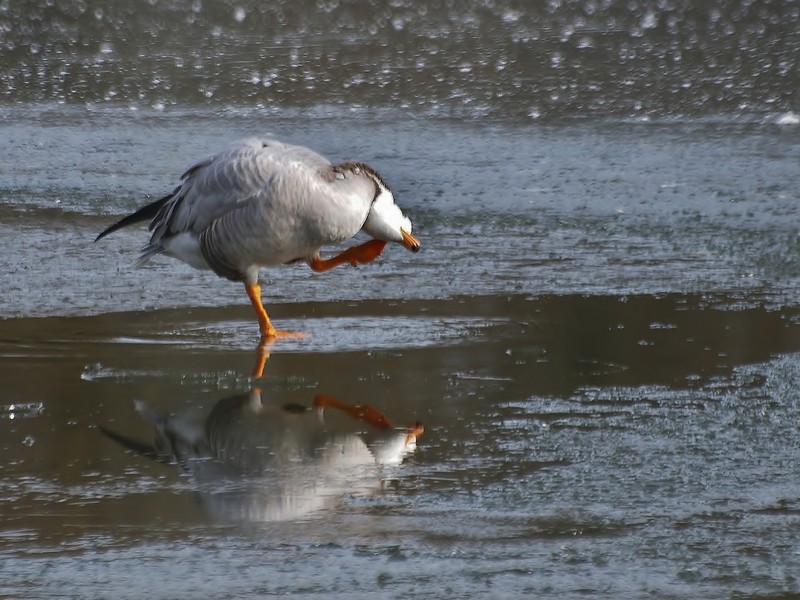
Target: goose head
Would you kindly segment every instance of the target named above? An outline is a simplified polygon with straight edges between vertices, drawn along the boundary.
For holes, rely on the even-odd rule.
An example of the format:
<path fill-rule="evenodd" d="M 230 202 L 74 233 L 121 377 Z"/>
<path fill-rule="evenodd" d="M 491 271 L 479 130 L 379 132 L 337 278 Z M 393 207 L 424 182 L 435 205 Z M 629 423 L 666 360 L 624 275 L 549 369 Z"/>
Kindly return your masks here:
<path fill-rule="evenodd" d="M 412 226 L 410 219 L 404 215 L 401 209 L 396 203 L 393 195 L 388 186 L 376 172 L 368 166 L 364 165 L 359 167 L 363 174 L 373 180 L 377 191 L 362 230 L 373 238 L 380 240 L 399 243 L 412 252 L 419 252 L 421 243 L 411 234 Z"/>

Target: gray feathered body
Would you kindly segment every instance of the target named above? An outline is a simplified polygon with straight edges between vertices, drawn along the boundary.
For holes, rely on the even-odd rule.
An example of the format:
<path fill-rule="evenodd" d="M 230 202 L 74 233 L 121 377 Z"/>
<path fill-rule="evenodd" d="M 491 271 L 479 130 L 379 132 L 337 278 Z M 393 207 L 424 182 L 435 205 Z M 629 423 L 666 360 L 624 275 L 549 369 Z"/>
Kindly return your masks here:
<path fill-rule="evenodd" d="M 335 166 L 322 156 L 304 147 L 290 145 L 264 138 L 250 138 L 232 144 L 229 148 L 194 165 L 183 175 L 181 184 L 163 202 L 151 223 L 152 237 L 142 252 L 140 264 L 158 253 L 165 253 L 197 267 L 211 268 L 218 274 L 232 280 L 255 283 L 260 266 L 276 265 L 298 260 L 310 260 L 317 256 L 320 247 L 352 238 L 363 227 L 379 189 L 380 179 L 372 169 L 361 163 L 350 162 Z"/>

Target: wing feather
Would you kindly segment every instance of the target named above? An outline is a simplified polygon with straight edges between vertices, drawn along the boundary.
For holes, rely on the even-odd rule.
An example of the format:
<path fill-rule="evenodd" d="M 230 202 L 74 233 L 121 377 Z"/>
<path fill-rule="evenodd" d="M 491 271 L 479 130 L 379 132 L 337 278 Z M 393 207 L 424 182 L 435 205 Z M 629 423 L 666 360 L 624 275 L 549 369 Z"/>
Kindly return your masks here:
<path fill-rule="evenodd" d="M 304 147 L 287 145 L 267 138 L 250 138 L 233 143 L 228 149 L 199 162 L 188 169 L 182 178 L 182 183 L 168 204 L 163 206 L 160 212 L 151 224 L 152 234 L 150 245 L 157 244 L 162 237 L 187 232 L 200 233 L 212 223 L 227 213 L 254 199 L 267 200 L 272 196 L 270 188 L 274 186 L 278 175 L 291 163 L 301 163 L 307 167 L 324 168 L 330 166 L 329 160 Z"/>

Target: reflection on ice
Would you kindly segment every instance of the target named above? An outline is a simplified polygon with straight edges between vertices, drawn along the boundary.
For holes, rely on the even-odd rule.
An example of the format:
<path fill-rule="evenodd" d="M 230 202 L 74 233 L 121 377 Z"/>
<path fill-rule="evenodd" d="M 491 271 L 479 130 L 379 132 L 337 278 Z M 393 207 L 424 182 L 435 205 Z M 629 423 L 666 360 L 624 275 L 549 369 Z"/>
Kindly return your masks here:
<path fill-rule="evenodd" d="M 136 453 L 161 462 L 175 464 L 192 478 L 202 504 L 213 516 L 250 521 L 279 521 L 301 519 L 335 507 L 344 497 L 369 495 L 379 491 L 389 468 L 400 464 L 416 447 L 416 438 L 424 430 L 418 423 L 408 428 L 394 428 L 379 411 L 369 406 L 349 405 L 323 394 L 315 396 L 311 407 L 294 404 L 275 406 L 263 402 L 261 389 L 255 387 L 251 392 L 221 399 L 207 415 L 183 414 L 173 417 L 162 416 L 141 400 L 136 402 L 137 411 L 155 427 L 155 440 L 152 446 L 101 427 L 106 435 Z"/>

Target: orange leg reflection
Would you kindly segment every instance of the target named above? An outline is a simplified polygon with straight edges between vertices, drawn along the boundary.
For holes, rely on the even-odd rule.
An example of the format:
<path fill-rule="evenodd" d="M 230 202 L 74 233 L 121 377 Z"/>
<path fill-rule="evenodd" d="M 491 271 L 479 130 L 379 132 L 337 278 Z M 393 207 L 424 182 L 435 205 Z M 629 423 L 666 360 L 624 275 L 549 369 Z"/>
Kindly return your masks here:
<path fill-rule="evenodd" d="M 313 403 L 314 408 L 319 409 L 329 408 L 334 408 L 341 411 L 355 419 L 366 423 L 376 428 L 384 430 L 392 428 L 390 421 L 378 410 L 368 405 L 348 405 L 327 394 L 320 394 L 315 396 Z M 423 425 L 416 421 L 413 425 L 407 428 L 406 439 L 406 445 L 418 437 L 425 431 Z"/>
<path fill-rule="evenodd" d="M 320 394 L 315 396 L 313 403 L 314 408 L 321 409 L 330 407 L 341 411 L 355 419 L 359 420 L 379 429 L 390 429 L 392 426 L 386 417 L 378 410 L 368 405 L 349 405 L 341 402 L 329 395 L 324 394 Z"/>
<path fill-rule="evenodd" d="M 260 378 L 263 376 L 263 372 L 270 355 L 269 348 L 273 339 L 263 336 L 256 350 L 256 361 L 252 373 L 252 377 L 256 378 Z"/>
<path fill-rule="evenodd" d="M 424 427 L 421 423 L 417 421 L 410 427 L 407 430 L 405 441 L 405 444 L 408 445 L 411 441 L 415 441 L 424 431 Z"/>

